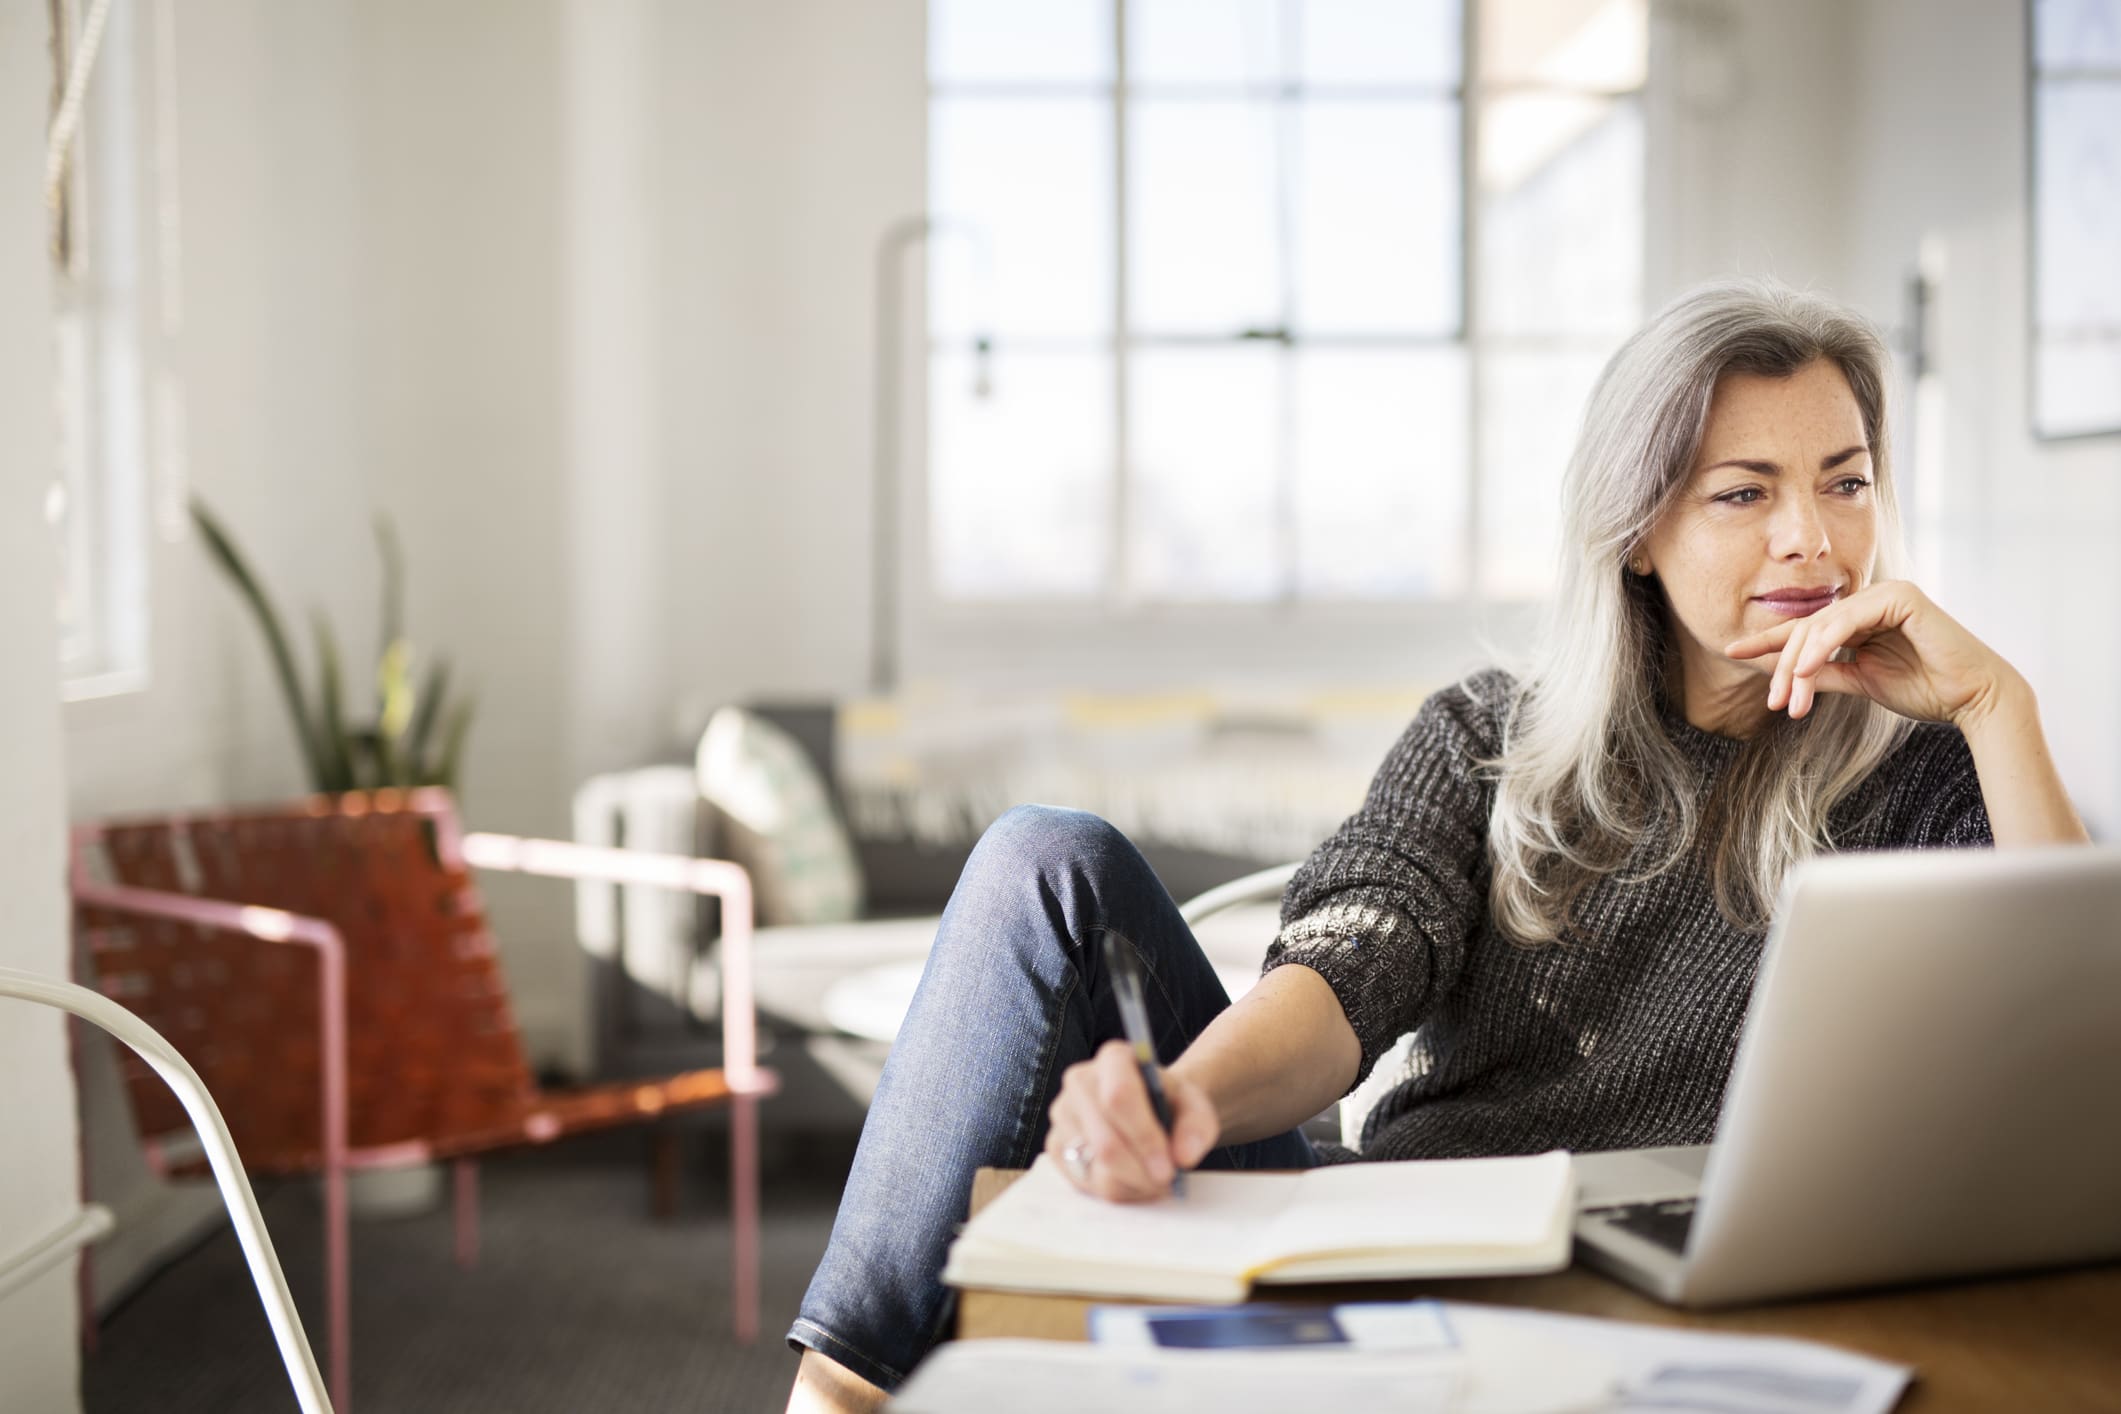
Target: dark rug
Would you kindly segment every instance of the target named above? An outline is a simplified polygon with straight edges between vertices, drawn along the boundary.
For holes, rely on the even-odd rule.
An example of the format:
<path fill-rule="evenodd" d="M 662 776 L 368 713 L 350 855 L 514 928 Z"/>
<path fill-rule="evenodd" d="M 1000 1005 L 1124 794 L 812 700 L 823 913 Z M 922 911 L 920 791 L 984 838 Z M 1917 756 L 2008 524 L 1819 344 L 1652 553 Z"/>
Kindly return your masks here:
<path fill-rule="evenodd" d="M 732 1339 L 726 1151 L 715 1134 L 686 1136 L 682 1204 L 672 1220 L 651 1217 L 645 1137 L 619 1133 L 482 1164 L 482 1254 L 473 1271 L 454 1265 L 447 1209 L 410 1218 L 355 1220 L 352 1231 L 353 1405 L 360 1414 L 536 1414 L 542 1411 L 778 1411 L 785 1401 L 797 1360 L 781 1340 L 825 1245 L 852 1144 L 814 1139 L 780 1149 L 764 1172 L 761 1337 L 747 1348 Z M 150 1279 L 104 1319 L 95 1351 L 84 1358 L 83 1393 L 87 1414 L 241 1414 L 297 1408 L 235 1235 L 225 1227 Z M 263 1211 L 320 1363 L 327 1368 L 321 1293 L 321 1208 L 310 1185 L 289 1184 L 260 1194 Z"/>

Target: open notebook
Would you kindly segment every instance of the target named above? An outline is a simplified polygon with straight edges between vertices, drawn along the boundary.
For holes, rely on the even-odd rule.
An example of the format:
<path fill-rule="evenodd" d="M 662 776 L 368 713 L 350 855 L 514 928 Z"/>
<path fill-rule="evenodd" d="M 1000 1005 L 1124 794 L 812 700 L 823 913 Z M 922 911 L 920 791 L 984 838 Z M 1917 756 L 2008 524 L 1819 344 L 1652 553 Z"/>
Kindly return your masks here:
<path fill-rule="evenodd" d="M 1552 1271 L 1568 1265 L 1575 1188 L 1569 1154 L 1558 1151 L 1525 1157 L 1343 1164 L 1297 1172 L 1196 1172 L 1188 1175 L 1186 1196 L 1135 1205 L 1112 1204 L 1077 1192 L 1044 1155 L 1025 1176 L 975 1216 L 951 1247 L 942 1280 L 956 1286 L 1207 1303 L 1243 1301 L 1254 1281 L 1284 1283 Z"/>

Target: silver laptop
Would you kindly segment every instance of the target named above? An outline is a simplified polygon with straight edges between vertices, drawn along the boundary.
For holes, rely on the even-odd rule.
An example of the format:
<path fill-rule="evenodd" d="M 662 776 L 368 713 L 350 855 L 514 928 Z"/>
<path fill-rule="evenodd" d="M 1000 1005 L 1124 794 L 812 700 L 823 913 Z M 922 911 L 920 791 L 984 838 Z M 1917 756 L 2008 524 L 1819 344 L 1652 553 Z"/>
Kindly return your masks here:
<path fill-rule="evenodd" d="M 1674 1305 L 1717 1306 L 1825 1291 L 2121 1257 L 2121 850 L 2062 848 L 1995 851 L 1945 850 L 1824 856 L 1794 870 L 1774 919 L 1713 1145 L 1579 1155 L 1578 1257 Z"/>

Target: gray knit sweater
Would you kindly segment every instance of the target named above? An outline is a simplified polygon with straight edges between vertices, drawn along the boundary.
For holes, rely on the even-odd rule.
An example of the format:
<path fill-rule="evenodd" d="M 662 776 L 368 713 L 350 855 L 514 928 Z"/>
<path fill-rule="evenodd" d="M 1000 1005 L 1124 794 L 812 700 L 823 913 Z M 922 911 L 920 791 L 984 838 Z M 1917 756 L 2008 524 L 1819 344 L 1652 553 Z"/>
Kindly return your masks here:
<path fill-rule="evenodd" d="M 1571 932 L 1562 944 L 1528 949 L 1506 940 L 1488 918 L 1486 829 L 1495 791 L 1473 763 L 1499 755 L 1502 718 L 1514 685 L 1506 674 L 1488 670 L 1432 696 L 1385 760 L 1360 809 L 1306 861 L 1288 886 L 1266 968 L 1297 962 L 1317 970 L 1333 988 L 1361 1043 L 1363 1075 L 1403 1032 L 1418 1029 L 1411 1073 L 1368 1117 L 1364 1158 L 1454 1157 L 1708 1142 L 1712 1135 L 1764 938 L 1734 927 L 1717 910 L 1710 882 L 1710 841 L 1702 840 L 1672 871 L 1641 885 L 1604 880 L 1584 896 Z M 1924 723 L 1832 815 L 1840 848 L 1987 845 L 1992 835 L 1970 754 L 1956 728 Z M 1744 744 L 1697 729 L 1667 709 L 1664 728 L 1710 789 Z"/>

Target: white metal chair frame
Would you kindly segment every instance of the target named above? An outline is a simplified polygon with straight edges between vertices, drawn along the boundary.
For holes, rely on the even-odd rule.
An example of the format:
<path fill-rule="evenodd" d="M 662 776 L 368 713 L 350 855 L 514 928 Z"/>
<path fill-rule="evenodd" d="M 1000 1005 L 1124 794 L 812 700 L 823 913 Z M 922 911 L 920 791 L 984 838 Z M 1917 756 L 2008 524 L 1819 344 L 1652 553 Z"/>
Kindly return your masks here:
<path fill-rule="evenodd" d="M 213 1100 L 192 1068 L 165 1038 L 124 1008 L 88 988 L 18 969 L 0 968 L 0 994 L 60 1009 L 102 1028 L 135 1051 L 171 1086 L 193 1122 L 236 1230 L 302 1414 L 331 1414 L 333 1406 L 227 1126 Z"/>
<path fill-rule="evenodd" d="M 1343 1146 L 1359 1151 L 1364 1120 L 1377 1103 L 1403 1079 L 1414 1033 L 1399 1036 L 1393 1047 L 1381 1056 L 1368 1077 L 1338 1104 L 1338 1118 Z M 1232 907 L 1278 899 L 1301 864 L 1293 862 L 1258 871 L 1210 890 L 1180 905 L 1180 914 L 1190 927 Z"/>

